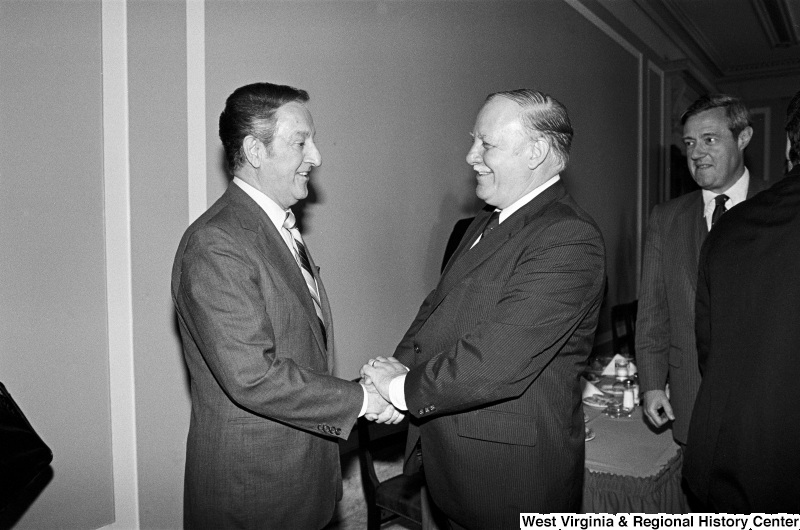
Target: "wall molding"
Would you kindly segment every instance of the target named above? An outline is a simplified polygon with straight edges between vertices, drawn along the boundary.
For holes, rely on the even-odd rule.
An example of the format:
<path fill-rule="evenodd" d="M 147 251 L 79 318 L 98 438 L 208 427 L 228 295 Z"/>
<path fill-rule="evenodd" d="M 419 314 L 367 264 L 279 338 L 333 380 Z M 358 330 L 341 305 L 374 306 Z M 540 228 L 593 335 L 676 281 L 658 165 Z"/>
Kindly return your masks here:
<path fill-rule="evenodd" d="M 191 223 L 207 209 L 207 166 L 206 121 L 205 18 L 205 7 L 204 0 L 186 0 L 186 19 L 187 41 L 186 47 L 187 69 L 187 107 L 188 175 L 188 200 L 189 222 Z"/>
<path fill-rule="evenodd" d="M 127 33 L 127 3 L 122 1 L 102 0 L 103 133 L 104 167 L 104 203 L 106 266 L 106 283 L 111 424 L 115 522 L 108 528 L 131 529 L 139 527 L 139 507 L 133 339 L 130 180 Z"/>
<path fill-rule="evenodd" d="M 666 172 L 666 166 L 668 162 L 666 139 L 667 122 L 666 117 L 667 113 L 666 106 L 666 71 L 648 59 L 647 64 L 647 73 L 656 75 L 659 79 L 657 88 L 658 92 L 658 104 L 657 113 L 653 113 L 651 108 L 647 115 L 648 119 L 647 128 L 648 132 L 654 128 L 651 127 L 653 118 L 658 120 L 658 136 L 657 141 L 659 157 L 657 164 L 657 175 L 649 175 L 649 170 L 655 164 L 648 164 L 647 178 L 643 178 L 642 194 L 640 198 L 638 215 L 639 223 L 637 230 L 637 253 L 638 259 L 636 269 L 637 273 L 636 286 L 638 293 L 640 286 L 644 236 L 643 228 L 649 215 L 650 200 L 652 187 L 660 187 Z M 648 81 L 648 94 L 652 94 L 653 88 Z"/>
<path fill-rule="evenodd" d="M 643 236 L 645 217 L 644 209 L 646 199 L 645 190 L 649 184 L 655 177 L 647 173 L 645 167 L 645 132 L 646 118 L 650 117 L 645 107 L 647 82 L 646 77 L 650 71 L 657 72 L 661 79 L 659 87 L 661 104 L 660 113 L 660 118 L 663 124 L 664 118 L 664 71 L 650 60 L 645 58 L 644 47 L 639 47 L 626 38 L 598 15 L 593 10 L 586 6 L 587 0 L 563 0 L 625 50 L 636 59 L 638 71 L 637 102 L 637 120 L 638 124 L 637 139 L 637 186 L 636 195 L 637 199 L 636 220 L 637 224 L 635 232 L 637 236 L 636 247 L 636 277 L 634 283 L 638 292 L 641 273 L 641 266 L 643 250 Z M 664 146 L 663 130 L 658 145 Z"/>
<path fill-rule="evenodd" d="M 771 107 L 758 107 L 749 109 L 750 114 L 758 114 L 763 115 L 764 121 L 764 134 L 760 135 L 763 143 L 763 156 L 762 167 L 759 172 L 763 181 L 770 181 L 771 177 L 770 171 L 771 161 L 771 155 L 770 148 L 772 135 L 771 134 Z"/>

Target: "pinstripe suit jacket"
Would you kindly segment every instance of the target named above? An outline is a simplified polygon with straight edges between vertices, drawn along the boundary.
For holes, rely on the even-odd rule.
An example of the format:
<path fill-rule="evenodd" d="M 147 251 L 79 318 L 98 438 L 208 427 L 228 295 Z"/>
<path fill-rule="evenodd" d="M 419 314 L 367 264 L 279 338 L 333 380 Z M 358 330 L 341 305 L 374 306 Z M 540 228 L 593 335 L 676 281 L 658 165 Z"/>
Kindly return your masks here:
<path fill-rule="evenodd" d="M 698 364 L 694 327 L 695 296 L 697 285 L 697 269 L 700 249 L 708 232 L 703 213 L 702 190 L 697 190 L 654 207 L 649 220 L 644 251 L 642 275 L 639 294 L 635 350 L 642 392 L 664 389 L 669 376 L 671 406 L 676 418 L 672 426 L 673 438 L 685 445 L 693 406 L 701 380 Z M 747 195 L 748 199 L 766 186 L 751 174 Z"/>
<path fill-rule="evenodd" d="M 188 528 L 319 529 L 329 521 L 342 490 L 337 438 L 347 438 L 363 402 L 363 392 L 359 384 L 332 377 L 333 331 L 329 304 L 322 282 L 318 282 L 328 337 L 326 348 L 310 294 L 294 258 L 267 215 L 246 193 L 232 183 L 222 197 L 188 228 L 181 241 L 173 266 L 172 289 L 190 381 L 192 410 L 187 446 L 183 524 Z"/>
<path fill-rule="evenodd" d="M 520 512 L 568 512 L 580 509 L 584 465 L 584 431 L 579 379 L 591 349 L 603 290 L 605 270 L 604 245 L 597 224 L 570 198 L 560 180 L 512 215 L 476 246 L 470 249 L 493 209 L 484 209 L 471 224 L 433 292 L 427 298 L 394 355 L 410 369 L 405 382 L 405 396 L 413 422 L 409 436 L 409 457 L 419 438 L 428 488 L 440 509 L 465 528 L 517 528 Z"/>

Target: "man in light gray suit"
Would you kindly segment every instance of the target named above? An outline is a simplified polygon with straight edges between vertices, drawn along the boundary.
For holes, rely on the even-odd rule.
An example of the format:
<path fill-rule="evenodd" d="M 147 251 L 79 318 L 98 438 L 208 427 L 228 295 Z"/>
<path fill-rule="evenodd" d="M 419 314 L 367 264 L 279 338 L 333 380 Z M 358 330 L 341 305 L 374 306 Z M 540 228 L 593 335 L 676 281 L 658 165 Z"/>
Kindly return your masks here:
<path fill-rule="evenodd" d="M 322 162 L 315 143 L 313 121 L 306 106 L 309 94 L 291 87 L 259 83 L 238 88 L 228 99 L 219 121 L 219 132 L 234 179 L 222 197 L 185 231 L 175 258 L 172 277 L 172 292 L 190 378 L 192 410 L 187 446 L 184 504 L 184 527 L 193 528 L 321 529 L 331 518 L 342 491 L 337 438 L 347 439 L 357 417 L 365 413 L 382 421 L 399 421 L 400 417 L 372 388 L 333 377 L 334 335 L 329 303 L 318 270 L 304 245 L 289 208 L 306 197 L 310 170 Z"/>
<path fill-rule="evenodd" d="M 727 210 L 764 188 L 763 181 L 751 175 L 744 164 L 744 152 L 753 134 L 747 109 L 739 99 L 726 95 L 710 95 L 699 98 L 684 113 L 681 119 L 689 169 L 700 189 L 654 207 L 648 224 L 639 297 L 635 348 L 644 400 L 644 413 L 657 428 L 672 420 L 673 438 L 680 444 L 685 445 L 693 406 L 700 383 L 694 327 L 694 310 L 700 248 L 714 221 Z M 665 390 L 667 382 L 670 389 L 669 398 Z"/>

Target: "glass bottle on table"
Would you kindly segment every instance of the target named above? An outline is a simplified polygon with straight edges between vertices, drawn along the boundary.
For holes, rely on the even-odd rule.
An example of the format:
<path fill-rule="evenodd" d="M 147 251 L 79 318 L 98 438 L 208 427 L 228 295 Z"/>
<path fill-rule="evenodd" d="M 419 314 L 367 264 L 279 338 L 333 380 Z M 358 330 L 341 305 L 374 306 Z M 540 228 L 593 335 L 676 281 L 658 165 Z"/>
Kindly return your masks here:
<path fill-rule="evenodd" d="M 634 395 L 634 404 L 638 406 L 640 403 L 640 399 L 639 394 L 640 388 L 638 378 L 638 373 L 635 373 L 630 379 L 632 383 Z"/>
<path fill-rule="evenodd" d="M 625 359 L 619 359 L 615 361 L 615 376 L 616 380 L 620 382 L 624 382 L 629 376 L 629 370 L 628 361 Z"/>
<path fill-rule="evenodd" d="M 627 413 L 633 410 L 635 406 L 634 387 L 632 379 L 627 379 L 624 384 L 623 397 L 622 407 Z"/>

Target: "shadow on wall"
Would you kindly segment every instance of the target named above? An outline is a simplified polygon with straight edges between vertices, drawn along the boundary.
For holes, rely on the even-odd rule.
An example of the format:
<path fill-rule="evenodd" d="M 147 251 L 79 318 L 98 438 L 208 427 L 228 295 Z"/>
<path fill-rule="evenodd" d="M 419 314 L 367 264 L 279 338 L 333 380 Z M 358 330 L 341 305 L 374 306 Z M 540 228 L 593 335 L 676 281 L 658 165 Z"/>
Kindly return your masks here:
<path fill-rule="evenodd" d="M 0 530 L 9 530 L 15 526 L 52 480 L 54 475 L 53 467 L 49 466 L 35 478 L 17 499 L 16 499 L 0 513 Z"/>

